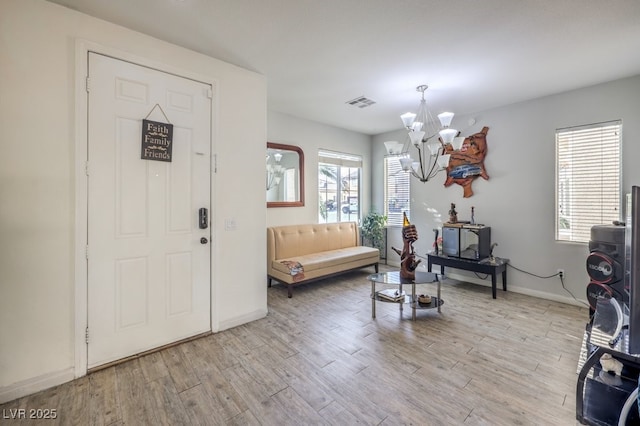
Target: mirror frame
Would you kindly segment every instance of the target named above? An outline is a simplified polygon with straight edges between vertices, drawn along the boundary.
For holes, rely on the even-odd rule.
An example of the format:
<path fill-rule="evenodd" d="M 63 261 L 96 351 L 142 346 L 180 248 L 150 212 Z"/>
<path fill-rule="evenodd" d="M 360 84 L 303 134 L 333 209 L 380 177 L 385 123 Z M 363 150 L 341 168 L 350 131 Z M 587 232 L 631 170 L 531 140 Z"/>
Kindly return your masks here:
<path fill-rule="evenodd" d="M 299 158 L 299 163 L 298 167 L 299 171 L 298 175 L 299 177 L 299 199 L 296 201 L 277 201 L 267 202 L 267 208 L 276 207 L 301 207 L 305 205 L 304 202 L 304 155 L 302 149 L 297 146 L 268 142 L 267 143 L 267 148 L 284 150 L 289 151 L 293 151 L 297 153 Z"/>

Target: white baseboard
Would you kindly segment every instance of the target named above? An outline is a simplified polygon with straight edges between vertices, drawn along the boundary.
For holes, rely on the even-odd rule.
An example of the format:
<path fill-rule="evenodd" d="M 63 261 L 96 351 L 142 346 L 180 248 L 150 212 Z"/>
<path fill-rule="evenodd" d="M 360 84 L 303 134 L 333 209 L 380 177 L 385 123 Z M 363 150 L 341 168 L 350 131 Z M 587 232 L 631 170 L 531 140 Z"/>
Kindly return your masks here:
<path fill-rule="evenodd" d="M 214 333 L 222 331 L 241 325 L 248 323 L 255 320 L 261 319 L 267 316 L 268 310 L 257 310 L 238 317 L 236 317 L 223 321 L 219 322 L 219 326 L 218 330 L 213 330 Z"/>
<path fill-rule="evenodd" d="M 401 265 L 398 257 L 398 260 L 391 260 L 387 259 L 387 261 L 386 265 L 390 266 L 397 267 L 399 268 Z M 394 254 L 395 256 L 395 253 Z"/>
<path fill-rule="evenodd" d="M 74 367 L 69 367 L 71 368 L 45 374 L 6 386 L 0 387 L 0 404 L 15 400 L 21 397 L 35 393 L 70 381 L 74 379 Z"/>
<path fill-rule="evenodd" d="M 577 301 L 571 297 L 554 294 L 508 284 L 507 291 L 526 295 L 571 305 L 583 307 L 588 303 L 586 300 L 581 301 Z M 461 281 L 484 286 L 491 287 L 491 280 L 487 281 L 475 278 L 468 275 L 465 275 L 453 273 L 447 273 L 445 277 Z M 502 280 L 500 275 L 497 276 L 497 298 L 502 290 Z"/>

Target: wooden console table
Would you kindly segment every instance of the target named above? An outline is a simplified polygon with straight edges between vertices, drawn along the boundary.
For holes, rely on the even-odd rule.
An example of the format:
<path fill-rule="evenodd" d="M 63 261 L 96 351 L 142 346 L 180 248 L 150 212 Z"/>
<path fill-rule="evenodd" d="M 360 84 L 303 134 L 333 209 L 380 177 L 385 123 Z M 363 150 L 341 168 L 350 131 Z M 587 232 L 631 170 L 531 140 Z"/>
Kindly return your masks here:
<path fill-rule="evenodd" d="M 507 265 L 510 259 L 496 258 L 497 261 L 495 265 L 474 260 L 452 257 L 444 255 L 428 254 L 428 271 L 431 272 L 433 263 L 441 266 L 441 274 L 444 275 L 444 268 L 447 267 L 471 271 L 478 273 L 490 274 L 492 279 L 492 297 L 496 300 L 496 290 L 497 274 L 502 273 L 502 281 L 503 291 L 507 291 Z"/>

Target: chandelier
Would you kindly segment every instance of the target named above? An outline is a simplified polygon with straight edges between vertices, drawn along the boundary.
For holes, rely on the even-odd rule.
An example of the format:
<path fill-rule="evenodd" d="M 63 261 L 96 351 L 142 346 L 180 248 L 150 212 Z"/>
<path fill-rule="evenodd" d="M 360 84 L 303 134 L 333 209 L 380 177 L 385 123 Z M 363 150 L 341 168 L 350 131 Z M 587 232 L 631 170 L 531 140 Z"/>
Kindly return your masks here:
<path fill-rule="evenodd" d="M 277 152 L 272 155 L 267 154 L 266 159 L 266 189 L 267 191 L 274 188 L 278 186 L 284 173 L 285 169 L 280 163 L 283 155 Z"/>
<path fill-rule="evenodd" d="M 403 148 L 400 159 L 402 170 L 410 173 L 422 182 L 426 182 L 433 178 L 437 173 L 443 170 L 448 166 L 450 156 L 447 152 L 459 150 L 462 146 L 465 137 L 457 137 L 458 131 L 449 127 L 454 116 L 452 112 L 444 112 L 438 115 L 441 126 L 440 130 L 435 127 L 435 120 L 427 108 L 424 93 L 428 89 L 428 85 L 420 85 L 416 89 L 422 96 L 419 108 L 416 114 L 409 112 L 401 115 L 402 122 L 408 131 L 408 136 Z M 412 143 L 417 150 L 417 160 L 411 157 L 409 150 Z"/>

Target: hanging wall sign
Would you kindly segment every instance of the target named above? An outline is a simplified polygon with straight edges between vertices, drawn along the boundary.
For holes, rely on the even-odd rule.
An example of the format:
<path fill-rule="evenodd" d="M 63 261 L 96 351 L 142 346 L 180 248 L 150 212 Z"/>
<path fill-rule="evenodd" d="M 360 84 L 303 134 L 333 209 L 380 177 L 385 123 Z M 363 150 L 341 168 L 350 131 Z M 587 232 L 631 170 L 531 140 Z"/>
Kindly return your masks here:
<path fill-rule="evenodd" d="M 143 119 L 142 134 L 141 159 L 172 162 L 173 124 L 164 123 Z"/>

